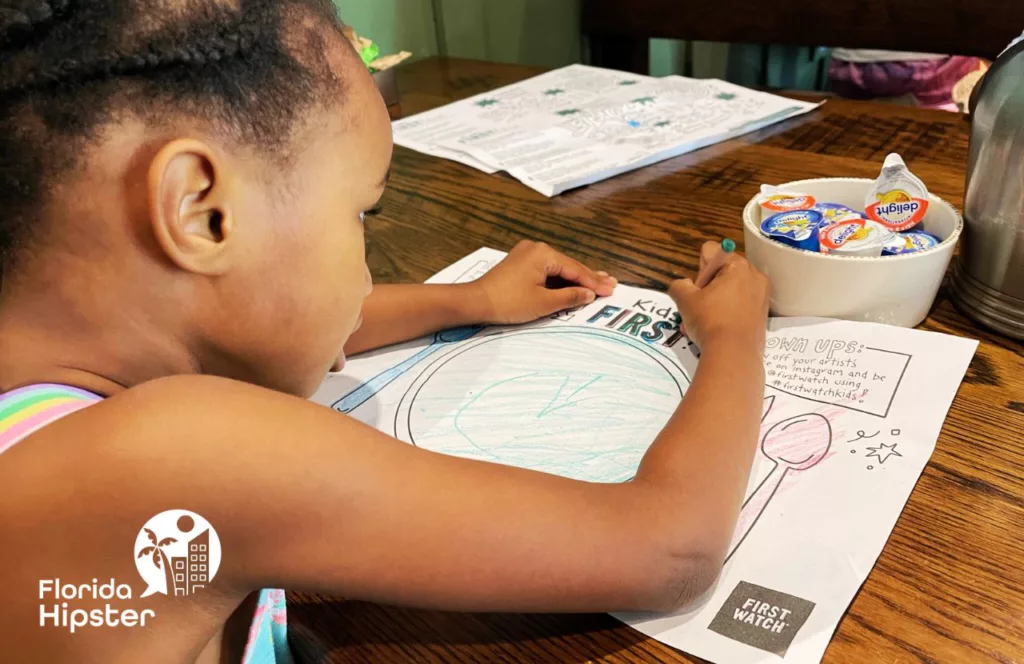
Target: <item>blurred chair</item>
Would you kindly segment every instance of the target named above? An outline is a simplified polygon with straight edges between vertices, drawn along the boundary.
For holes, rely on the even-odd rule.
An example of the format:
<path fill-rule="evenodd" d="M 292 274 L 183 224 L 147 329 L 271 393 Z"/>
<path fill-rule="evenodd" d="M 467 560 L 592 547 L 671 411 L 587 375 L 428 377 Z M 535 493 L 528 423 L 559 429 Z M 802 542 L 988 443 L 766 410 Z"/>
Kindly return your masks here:
<path fill-rule="evenodd" d="M 1024 0 L 773 0 L 769 3 L 756 0 L 582 0 L 582 23 L 584 35 L 589 38 L 592 64 L 646 75 L 649 71 L 649 39 L 658 38 L 752 44 L 782 44 L 925 52 L 995 58 L 1024 28 Z"/>

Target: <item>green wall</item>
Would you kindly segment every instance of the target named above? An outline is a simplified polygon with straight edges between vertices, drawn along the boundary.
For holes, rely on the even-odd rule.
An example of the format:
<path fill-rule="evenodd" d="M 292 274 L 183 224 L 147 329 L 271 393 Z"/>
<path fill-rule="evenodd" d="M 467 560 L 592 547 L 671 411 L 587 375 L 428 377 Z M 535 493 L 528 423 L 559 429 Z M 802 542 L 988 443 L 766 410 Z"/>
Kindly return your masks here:
<path fill-rule="evenodd" d="M 434 28 L 432 0 L 335 0 L 341 18 L 360 34 L 370 37 L 380 45 L 384 55 L 404 50 L 412 51 L 418 57 L 434 55 L 438 52 Z"/>
<path fill-rule="evenodd" d="M 584 50 L 580 33 L 580 0 L 335 0 L 343 19 L 359 32 L 377 41 L 385 54 L 408 49 L 418 58 L 438 55 L 527 64 L 554 68 L 582 60 Z M 823 56 L 814 50 L 772 46 L 769 50 L 756 46 L 695 42 L 693 46 L 692 74 L 697 77 L 725 78 L 744 85 L 759 85 L 765 56 L 768 60 L 768 85 L 781 88 L 814 89 Z M 685 49 L 682 41 L 651 40 L 651 74 L 659 76 L 684 72 Z"/>
<path fill-rule="evenodd" d="M 507 0 L 485 2 L 480 0 L 436 0 L 441 12 L 442 31 L 446 38 L 442 47 L 452 56 L 553 67 L 581 61 L 579 20 L 580 8 L 578 0 Z"/>
<path fill-rule="evenodd" d="M 443 54 L 458 57 L 555 67 L 580 61 L 579 0 L 509 0 L 493 1 L 471 0 L 345 0 L 335 0 L 342 18 L 359 32 L 377 41 L 385 54 L 407 49 L 419 57 Z"/>
<path fill-rule="evenodd" d="M 581 0 L 436 0 L 436 15 L 434 0 L 335 0 L 343 19 L 361 34 L 365 34 L 379 43 L 385 54 L 407 49 L 417 57 L 426 57 L 443 53 L 451 56 L 552 67 L 562 66 L 582 60 L 579 18 Z M 652 73 L 662 75 L 681 71 L 682 48 L 678 42 L 657 39 L 652 44 Z"/>

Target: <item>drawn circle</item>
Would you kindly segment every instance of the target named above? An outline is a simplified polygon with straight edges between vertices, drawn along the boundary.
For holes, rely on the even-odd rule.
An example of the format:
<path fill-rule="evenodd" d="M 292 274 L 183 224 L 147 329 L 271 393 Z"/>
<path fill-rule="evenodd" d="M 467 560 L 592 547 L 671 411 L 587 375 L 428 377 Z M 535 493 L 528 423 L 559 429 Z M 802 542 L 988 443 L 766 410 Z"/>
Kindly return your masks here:
<path fill-rule="evenodd" d="M 855 450 L 850 450 L 851 455 L 852 454 L 856 454 L 858 452 Z"/>
<path fill-rule="evenodd" d="M 186 534 L 192 531 L 195 526 L 195 521 L 190 515 L 182 515 L 177 521 L 176 525 L 179 531 Z"/>
<path fill-rule="evenodd" d="M 442 453 L 516 466 L 593 482 L 620 482 L 632 479 L 644 453 L 671 416 L 690 383 L 679 365 L 663 350 L 624 334 L 592 327 L 560 326 L 492 334 L 454 347 L 427 366 L 402 397 L 396 413 L 395 436 L 417 446 Z"/>
<path fill-rule="evenodd" d="M 874 466 L 868 466 L 867 469 L 869 470 L 873 470 L 874 468 Z"/>

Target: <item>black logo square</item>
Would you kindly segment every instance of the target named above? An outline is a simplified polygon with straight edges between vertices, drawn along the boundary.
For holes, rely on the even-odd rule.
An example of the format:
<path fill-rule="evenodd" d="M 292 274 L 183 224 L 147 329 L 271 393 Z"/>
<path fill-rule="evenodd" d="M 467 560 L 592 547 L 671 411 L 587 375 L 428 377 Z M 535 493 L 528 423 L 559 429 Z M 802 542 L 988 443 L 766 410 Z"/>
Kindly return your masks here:
<path fill-rule="evenodd" d="M 745 582 L 740 582 L 710 624 L 709 629 L 726 637 L 746 644 L 758 649 L 784 657 L 795 637 L 810 616 L 815 604 L 809 601 L 790 595 Z"/>

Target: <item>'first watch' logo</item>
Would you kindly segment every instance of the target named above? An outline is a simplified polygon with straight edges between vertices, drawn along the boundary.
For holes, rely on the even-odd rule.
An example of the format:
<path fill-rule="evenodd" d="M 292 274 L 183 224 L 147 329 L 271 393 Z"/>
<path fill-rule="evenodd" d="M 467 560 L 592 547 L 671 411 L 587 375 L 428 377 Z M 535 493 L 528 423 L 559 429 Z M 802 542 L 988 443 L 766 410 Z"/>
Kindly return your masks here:
<path fill-rule="evenodd" d="M 158 593 L 173 596 L 187 596 L 211 583 L 219 568 L 221 560 L 221 544 L 217 533 L 206 519 L 195 513 L 185 510 L 169 510 L 155 516 L 147 522 L 137 536 L 134 549 L 137 569 L 148 585 L 141 598 Z"/>

